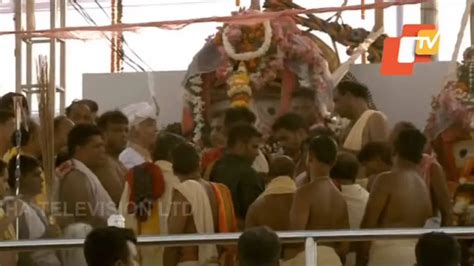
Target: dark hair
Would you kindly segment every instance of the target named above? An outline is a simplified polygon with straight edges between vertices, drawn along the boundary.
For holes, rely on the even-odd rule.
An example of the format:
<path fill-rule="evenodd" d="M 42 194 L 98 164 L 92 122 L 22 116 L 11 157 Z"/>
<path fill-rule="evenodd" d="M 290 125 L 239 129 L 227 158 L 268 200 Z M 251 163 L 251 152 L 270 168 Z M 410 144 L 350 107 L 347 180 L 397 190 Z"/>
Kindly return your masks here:
<path fill-rule="evenodd" d="M 26 126 L 22 124 L 20 128 L 21 135 L 20 142 L 20 146 L 22 147 L 28 145 L 33 135 L 37 133 L 40 129 L 38 124 L 31 119 L 28 119 L 26 123 L 27 127 Z M 10 141 L 12 145 L 13 146 L 17 146 L 16 134 L 14 132 L 11 137 Z"/>
<path fill-rule="evenodd" d="M 15 115 L 14 115 L 13 111 L 12 111 L 8 109 L 4 109 L 0 110 L 0 124 L 4 124 L 8 121 L 12 119 L 15 119 Z"/>
<path fill-rule="evenodd" d="M 93 112 L 90 105 L 82 100 L 74 100 L 69 106 L 65 108 L 65 113 L 67 117 L 69 117 L 73 108 L 76 106 L 83 105 L 87 106 L 91 112 Z"/>
<path fill-rule="evenodd" d="M 38 167 L 42 167 L 38 160 L 32 157 L 24 155 L 19 155 L 21 178 L 26 174 L 37 169 Z M 17 160 L 17 156 L 13 156 L 13 158 L 9 160 L 8 167 L 8 183 L 11 189 L 15 189 L 16 181 L 16 177 L 15 172 L 16 174 Z"/>
<path fill-rule="evenodd" d="M 370 142 L 366 144 L 365 144 L 360 151 L 357 156 L 360 163 L 364 163 L 369 161 L 375 158 L 377 158 L 381 159 L 384 163 L 388 165 L 392 165 L 392 150 L 390 145 L 386 142 Z"/>
<path fill-rule="evenodd" d="M 80 124 L 73 127 L 68 136 L 67 144 L 69 155 L 73 155 L 77 146 L 82 146 L 88 143 L 92 137 L 97 136 L 101 136 L 101 132 L 97 126 L 88 124 Z"/>
<path fill-rule="evenodd" d="M 14 97 L 19 96 L 21 96 L 23 100 L 22 101 L 22 107 L 28 112 L 29 112 L 29 108 L 28 103 L 26 97 L 22 93 L 10 92 L 8 93 L 7 93 L 0 98 L 0 109 L 9 110 L 13 112 L 14 106 Z"/>
<path fill-rule="evenodd" d="M 401 131 L 398 137 L 395 142 L 394 151 L 399 157 L 409 161 L 417 164 L 420 163 L 423 157 L 424 148 L 427 141 L 426 137 L 417 129 L 406 129 Z"/>
<path fill-rule="evenodd" d="M 348 152 L 340 152 L 337 156 L 335 165 L 331 168 L 330 175 L 331 178 L 338 179 L 350 180 L 350 181 L 354 182 L 358 174 L 359 168 L 359 163 L 355 155 Z"/>
<path fill-rule="evenodd" d="M 370 93 L 368 87 L 360 83 L 352 81 L 342 81 L 337 85 L 337 89 L 340 94 L 344 95 L 347 93 L 349 93 L 355 97 L 365 99 L 363 100 L 369 101 L 370 95 L 369 97 Z"/>
<path fill-rule="evenodd" d="M 315 127 L 311 129 L 310 128 L 309 135 L 313 138 L 319 136 L 327 136 L 333 138 L 334 141 L 338 144 L 339 144 L 339 142 L 335 132 L 328 127 L 321 125 L 319 125 Z"/>
<path fill-rule="evenodd" d="M 91 112 L 95 113 L 98 112 L 99 108 L 99 105 L 94 100 L 88 99 L 84 99 L 77 101 L 80 103 L 86 104 L 89 108 L 91 111 Z"/>
<path fill-rule="evenodd" d="M 241 142 L 242 143 L 248 143 L 251 139 L 256 137 L 258 138 L 262 136 L 255 127 L 252 126 L 247 124 L 238 124 L 238 125 L 231 127 L 228 134 L 227 145 L 227 147 L 234 147 L 237 143 Z"/>
<path fill-rule="evenodd" d="M 440 232 L 432 232 L 422 235 L 419 239 L 415 249 L 417 264 L 419 266 L 455 266 L 459 265 L 461 258 L 461 252 L 459 244 L 454 238 L 444 233 Z"/>
<path fill-rule="evenodd" d="M 126 261 L 129 255 L 129 250 L 127 242 L 129 241 L 136 244 L 137 240 L 134 232 L 130 229 L 114 227 L 107 227 L 103 228 L 98 228 L 89 233 L 84 244 L 84 255 L 88 266 L 113 266 L 118 261 Z"/>
<path fill-rule="evenodd" d="M 315 91 L 309 88 L 301 88 L 292 92 L 292 96 L 291 94 L 292 99 L 297 98 L 308 99 L 312 101 L 314 101 L 315 97 Z"/>
<path fill-rule="evenodd" d="M 175 134 L 181 136 L 183 135 L 182 131 L 182 127 L 181 123 L 177 122 L 176 123 L 172 123 L 167 125 L 164 130 L 166 132 Z"/>
<path fill-rule="evenodd" d="M 299 130 L 302 129 L 306 130 L 306 124 L 304 118 L 299 115 L 300 114 L 292 113 L 287 113 L 283 115 L 279 117 L 278 117 L 272 126 L 272 130 L 275 131 L 279 131 L 277 130 L 283 129 L 294 132 Z"/>
<path fill-rule="evenodd" d="M 106 130 L 108 125 L 111 124 L 127 124 L 127 126 L 129 122 L 127 116 L 125 116 L 122 112 L 118 110 L 113 110 L 115 111 L 109 111 L 104 113 L 99 117 L 97 121 L 97 125 L 100 130 L 104 131 Z"/>
<path fill-rule="evenodd" d="M 172 153 L 175 148 L 179 145 L 185 143 L 186 143 L 186 141 L 183 137 L 176 134 L 166 132 L 162 132 L 157 136 L 156 143 L 153 153 L 153 160 L 156 161 L 163 160 L 168 161 L 172 161 Z"/>
<path fill-rule="evenodd" d="M 238 242 L 238 250 L 239 266 L 274 266 L 278 265 L 281 251 L 281 243 L 276 233 L 266 227 L 255 227 L 257 228 L 246 229 L 240 236 Z"/>
<path fill-rule="evenodd" d="M 200 157 L 195 147 L 189 143 L 183 143 L 175 147 L 175 148 L 172 152 L 172 158 L 173 170 L 175 174 L 182 175 L 188 175 L 198 170 L 200 166 Z"/>
<path fill-rule="evenodd" d="M 337 145 L 333 138 L 323 135 L 312 138 L 309 145 L 309 151 L 319 162 L 324 163 L 329 165 L 333 165 L 336 160 L 338 149 Z"/>
<path fill-rule="evenodd" d="M 224 119 L 224 125 L 225 127 L 229 127 L 235 124 L 240 122 L 250 124 L 254 124 L 256 120 L 256 116 L 255 115 L 249 108 L 243 107 L 234 107 L 226 109 Z"/>

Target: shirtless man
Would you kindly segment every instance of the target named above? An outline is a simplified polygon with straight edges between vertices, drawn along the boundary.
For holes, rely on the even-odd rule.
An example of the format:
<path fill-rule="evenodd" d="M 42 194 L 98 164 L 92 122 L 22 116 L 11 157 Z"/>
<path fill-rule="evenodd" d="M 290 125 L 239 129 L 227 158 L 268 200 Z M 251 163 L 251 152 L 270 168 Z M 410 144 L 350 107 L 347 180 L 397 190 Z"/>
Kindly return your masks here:
<path fill-rule="evenodd" d="M 173 162 L 173 170 L 176 176 L 180 179 L 181 183 L 175 186 L 172 199 L 172 205 L 168 220 L 168 234 L 193 234 L 197 233 L 206 234 L 211 234 L 217 232 L 218 218 L 218 208 L 216 199 L 216 195 L 213 190 L 211 183 L 201 178 L 200 171 L 200 160 L 199 155 L 195 148 L 189 144 L 181 144 L 172 152 Z M 202 245 L 198 246 L 174 247 L 165 247 L 164 256 L 164 265 L 168 266 L 185 265 L 214 265 L 212 264 L 204 264 L 218 257 L 216 245 Z"/>
<path fill-rule="evenodd" d="M 392 167 L 392 152 L 391 145 L 387 142 L 370 142 L 363 146 L 363 147 L 357 156 L 359 162 L 363 168 L 363 179 L 359 179 L 359 183 L 370 192 L 373 184 L 377 176 L 382 173 L 389 171 Z"/>
<path fill-rule="evenodd" d="M 308 167 L 311 179 L 311 182 L 298 189 L 295 195 L 290 214 L 290 224 L 292 230 L 326 230 L 349 229 L 349 220 L 346 202 L 329 177 L 330 171 L 336 160 L 337 152 L 337 144 L 331 137 L 325 136 L 319 136 L 312 139 L 309 145 Z M 345 243 L 326 243 L 324 244 L 333 247 L 322 252 L 318 252 L 318 265 L 320 256 L 332 256 L 335 250 L 339 258 L 343 261 L 349 249 L 349 245 Z M 333 264 L 338 262 L 328 258 Z M 325 262 L 323 265 L 334 265 Z"/>
<path fill-rule="evenodd" d="M 284 231 L 289 230 L 290 226 L 289 217 L 294 195 L 296 191 L 296 185 L 292 177 L 295 166 L 291 158 L 286 156 L 276 156 L 271 159 L 269 177 L 269 182 L 265 190 L 260 197 L 251 204 L 248 211 L 245 224 L 245 229 L 262 226 L 267 226 L 276 231 Z M 288 245 L 284 245 L 282 256 L 286 259 L 290 259 L 292 257 L 286 256 L 285 249 Z"/>
<path fill-rule="evenodd" d="M 389 133 L 389 126 L 385 115 L 381 112 L 369 109 L 368 103 L 369 99 L 369 91 L 367 87 L 361 84 L 350 81 L 344 81 L 339 83 L 335 90 L 334 95 L 335 112 L 339 114 L 342 117 L 351 120 L 350 132 L 343 134 L 344 143 L 343 148 L 349 151 L 358 152 L 366 143 L 376 141 L 386 141 Z"/>
<path fill-rule="evenodd" d="M 394 164 L 391 171 L 380 175 L 375 181 L 368 201 L 361 228 L 419 228 L 424 226 L 426 222 L 432 215 L 432 208 L 427 187 L 418 172 L 418 165 L 422 158 L 426 140 L 425 136 L 419 131 L 415 129 L 409 129 L 401 132 L 396 140 L 394 149 L 395 155 Z M 362 244 L 357 257 L 357 265 L 398 265 L 414 265 L 415 261 L 414 252 L 416 241 L 410 240 L 399 240 L 397 241 L 375 241 L 371 244 L 369 257 L 369 245 Z"/>
<path fill-rule="evenodd" d="M 421 161 L 419 165 L 419 171 L 420 175 L 427 184 L 433 209 L 433 213 L 435 216 L 439 213 L 441 217 L 441 226 L 449 226 L 453 225 L 453 216 L 451 200 L 448 188 L 447 181 L 444 169 L 436 159 L 435 156 L 424 153 Z M 390 143 L 393 147 L 395 145 L 395 141 L 398 137 L 401 131 L 408 129 L 417 129 L 412 123 L 403 121 L 395 125 L 389 137 Z"/>

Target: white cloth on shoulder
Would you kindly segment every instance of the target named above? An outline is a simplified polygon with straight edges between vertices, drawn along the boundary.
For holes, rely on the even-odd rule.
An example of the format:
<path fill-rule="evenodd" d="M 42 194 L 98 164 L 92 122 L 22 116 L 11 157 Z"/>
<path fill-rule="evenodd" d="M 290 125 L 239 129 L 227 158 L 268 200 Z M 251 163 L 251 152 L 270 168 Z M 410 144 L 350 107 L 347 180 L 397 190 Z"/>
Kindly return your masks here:
<path fill-rule="evenodd" d="M 317 265 L 328 266 L 342 266 L 342 263 L 339 257 L 333 248 L 326 246 L 318 245 L 316 248 L 315 258 L 316 256 Z M 281 266 L 302 266 L 306 265 L 306 256 L 305 251 L 302 251 L 292 259 L 285 261 L 281 262 Z"/>
<path fill-rule="evenodd" d="M 354 124 L 344 142 L 343 148 L 353 151 L 360 151 L 362 147 L 363 143 L 362 144 L 364 130 L 365 130 L 367 123 L 372 115 L 376 113 L 377 113 L 385 117 L 386 116 L 382 113 L 378 111 L 372 110 L 366 110 Z"/>
<path fill-rule="evenodd" d="M 106 221 L 111 215 L 118 214 L 117 208 L 115 204 L 108 193 L 103 186 L 97 177 L 88 167 L 78 160 L 72 159 L 75 168 L 87 176 L 88 179 L 91 186 L 95 202 L 93 202 L 92 210 L 95 212 L 94 215 L 99 217 Z"/>
<path fill-rule="evenodd" d="M 194 180 L 187 180 L 175 186 L 175 189 L 181 193 L 191 205 L 192 216 L 198 234 L 211 234 L 215 233 L 215 229 L 214 224 L 212 211 L 208 194 L 202 184 Z M 209 244 L 207 245 L 199 245 L 198 247 L 199 265 L 219 265 L 210 261 L 217 260 L 218 254 L 216 245 Z"/>
<path fill-rule="evenodd" d="M 60 257 L 63 265 L 72 266 L 87 266 L 87 263 L 85 259 L 83 249 L 81 248 L 76 248 L 74 249 L 66 249 L 60 251 Z M 64 238 L 69 239 L 83 239 L 87 237 L 87 235 L 94 229 L 91 225 L 83 223 L 75 223 L 67 226 L 64 230 Z"/>

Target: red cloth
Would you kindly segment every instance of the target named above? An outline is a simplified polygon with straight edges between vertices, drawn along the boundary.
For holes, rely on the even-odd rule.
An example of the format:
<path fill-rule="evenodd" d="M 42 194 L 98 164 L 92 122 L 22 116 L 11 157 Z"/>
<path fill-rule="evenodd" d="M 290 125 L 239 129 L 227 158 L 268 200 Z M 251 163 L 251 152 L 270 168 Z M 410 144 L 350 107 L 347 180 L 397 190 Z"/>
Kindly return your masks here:
<path fill-rule="evenodd" d="M 205 151 L 203 153 L 201 160 L 201 168 L 204 172 L 214 161 L 216 161 L 221 158 L 224 153 L 225 149 L 226 148 L 213 148 Z"/>
<path fill-rule="evenodd" d="M 127 180 L 130 190 L 128 210 L 129 213 L 136 213 L 140 220 L 146 220 L 148 217 L 146 211 L 140 209 L 144 207 L 150 208 L 153 206 L 144 206 L 148 203 L 153 205 L 156 200 L 160 198 L 164 192 L 165 186 L 164 176 L 160 168 L 155 164 L 146 162 L 140 165 L 134 167 L 128 172 L 127 176 Z M 136 187 L 135 183 L 137 178 L 143 179 L 148 178 L 151 177 L 151 184 L 146 184 L 142 182 L 144 187 L 139 187 L 143 190 L 148 190 L 146 191 L 140 191 L 139 193 L 145 195 L 138 195 L 139 198 L 137 198 L 137 194 Z M 152 194 L 149 194 L 150 198 L 144 198 L 148 191 Z"/>

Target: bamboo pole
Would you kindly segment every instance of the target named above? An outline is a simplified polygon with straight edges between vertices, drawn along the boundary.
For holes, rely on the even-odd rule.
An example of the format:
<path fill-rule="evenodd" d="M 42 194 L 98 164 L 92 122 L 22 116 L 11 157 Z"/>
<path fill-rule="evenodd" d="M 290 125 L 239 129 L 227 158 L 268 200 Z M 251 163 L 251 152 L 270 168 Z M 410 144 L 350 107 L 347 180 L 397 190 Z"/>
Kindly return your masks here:
<path fill-rule="evenodd" d="M 471 42 L 471 46 L 473 46 L 474 44 L 474 8 L 471 8 L 470 15 L 470 30 Z"/>
<path fill-rule="evenodd" d="M 421 24 L 429 24 L 436 25 L 437 29 L 438 27 L 438 0 L 432 0 L 428 1 L 425 1 L 421 3 Z M 438 61 L 438 57 L 439 56 L 435 55 L 432 57 L 434 61 Z"/>
<path fill-rule="evenodd" d="M 384 25 L 384 9 L 375 9 L 375 19 L 374 28 L 377 29 L 382 28 Z M 383 0 L 375 0 L 375 3 L 377 4 L 381 4 L 385 1 Z"/>

